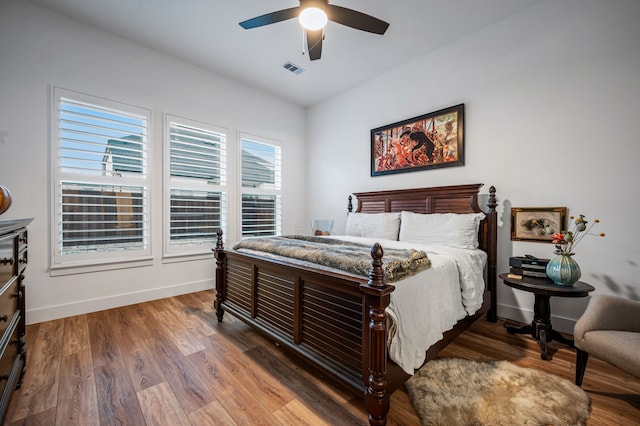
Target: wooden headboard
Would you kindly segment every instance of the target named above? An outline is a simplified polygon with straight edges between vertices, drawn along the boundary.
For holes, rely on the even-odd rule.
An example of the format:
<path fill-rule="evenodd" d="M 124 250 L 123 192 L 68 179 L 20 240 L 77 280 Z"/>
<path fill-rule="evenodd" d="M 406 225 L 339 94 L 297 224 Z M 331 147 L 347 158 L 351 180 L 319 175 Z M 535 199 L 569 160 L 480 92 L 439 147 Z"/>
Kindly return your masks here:
<path fill-rule="evenodd" d="M 483 184 L 461 185 L 408 189 L 353 193 L 357 199 L 357 207 L 355 212 L 366 213 L 396 212 L 407 211 L 418 213 L 468 213 L 483 212 L 486 216 L 480 225 L 478 239 L 480 249 L 486 252 L 488 256 L 487 281 L 487 290 L 491 292 L 492 304 L 493 309 L 487 314 L 490 321 L 495 321 L 496 291 L 497 234 L 496 191 L 494 186 L 490 186 L 487 208 L 483 210 L 479 205 L 478 200 L 479 191 Z M 349 212 L 353 211 L 352 197 L 350 195 L 348 208 Z"/>

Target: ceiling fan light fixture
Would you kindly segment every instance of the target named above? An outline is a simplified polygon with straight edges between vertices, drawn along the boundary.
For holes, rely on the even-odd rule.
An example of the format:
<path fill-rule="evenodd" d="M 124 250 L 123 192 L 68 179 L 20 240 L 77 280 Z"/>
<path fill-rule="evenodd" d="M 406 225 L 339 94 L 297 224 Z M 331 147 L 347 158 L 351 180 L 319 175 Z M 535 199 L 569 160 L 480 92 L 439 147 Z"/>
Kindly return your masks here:
<path fill-rule="evenodd" d="M 314 31 L 319 30 L 325 27 L 328 21 L 328 18 L 326 14 L 322 9 L 315 7 L 308 7 L 301 11 L 299 15 L 299 21 L 302 27 L 308 30 Z"/>

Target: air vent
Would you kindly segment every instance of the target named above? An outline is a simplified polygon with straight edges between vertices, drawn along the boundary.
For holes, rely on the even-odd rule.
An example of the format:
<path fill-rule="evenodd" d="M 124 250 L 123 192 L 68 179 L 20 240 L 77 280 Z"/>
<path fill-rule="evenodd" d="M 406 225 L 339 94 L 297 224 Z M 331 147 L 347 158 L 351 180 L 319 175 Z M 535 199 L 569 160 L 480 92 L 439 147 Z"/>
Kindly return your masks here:
<path fill-rule="evenodd" d="M 283 68 L 293 73 L 298 75 L 307 70 L 291 62 L 286 62 L 283 66 Z"/>

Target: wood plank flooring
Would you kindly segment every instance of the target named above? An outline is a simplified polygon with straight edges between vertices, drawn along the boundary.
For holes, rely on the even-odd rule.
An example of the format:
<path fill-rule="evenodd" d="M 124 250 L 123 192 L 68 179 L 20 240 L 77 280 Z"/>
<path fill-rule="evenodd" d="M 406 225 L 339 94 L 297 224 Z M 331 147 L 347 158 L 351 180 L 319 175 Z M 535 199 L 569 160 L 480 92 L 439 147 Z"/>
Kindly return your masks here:
<path fill-rule="evenodd" d="M 218 324 L 212 307 L 213 291 L 204 291 L 166 299 L 31 325 L 27 327 L 27 373 L 22 387 L 15 392 L 4 425 L 366 425 L 367 421 L 361 398 L 317 376 L 311 368 L 293 361 L 276 346 L 228 314 L 223 323 Z M 493 324 L 481 319 L 439 355 L 484 361 L 502 359 L 520 366 L 539 369 L 573 381 L 575 352 L 552 341 L 553 361 L 541 361 L 537 344 L 526 335 L 512 335 L 505 331 L 503 321 Z M 593 357 L 589 361 L 583 387 L 593 402 L 589 425 L 640 425 L 640 381 Z M 389 425 L 418 425 L 419 420 L 404 390 L 397 390 L 392 397 Z"/>

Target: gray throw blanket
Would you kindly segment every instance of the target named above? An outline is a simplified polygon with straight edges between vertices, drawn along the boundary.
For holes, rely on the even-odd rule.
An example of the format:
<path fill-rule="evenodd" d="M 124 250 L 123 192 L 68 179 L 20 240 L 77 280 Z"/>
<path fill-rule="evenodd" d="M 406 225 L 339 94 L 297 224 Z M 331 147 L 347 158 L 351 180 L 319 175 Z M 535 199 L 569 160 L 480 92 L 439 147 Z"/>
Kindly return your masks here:
<path fill-rule="evenodd" d="M 371 268 L 371 247 L 366 245 L 343 241 L 335 239 L 306 236 L 293 235 L 287 236 L 249 238 L 236 243 L 234 250 L 245 249 L 293 258 L 337 269 L 358 275 L 368 276 Z M 409 249 L 388 249 L 384 249 L 383 266 L 385 277 L 385 282 L 391 283 L 416 274 L 429 268 L 431 264 L 425 252 Z"/>

